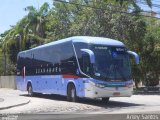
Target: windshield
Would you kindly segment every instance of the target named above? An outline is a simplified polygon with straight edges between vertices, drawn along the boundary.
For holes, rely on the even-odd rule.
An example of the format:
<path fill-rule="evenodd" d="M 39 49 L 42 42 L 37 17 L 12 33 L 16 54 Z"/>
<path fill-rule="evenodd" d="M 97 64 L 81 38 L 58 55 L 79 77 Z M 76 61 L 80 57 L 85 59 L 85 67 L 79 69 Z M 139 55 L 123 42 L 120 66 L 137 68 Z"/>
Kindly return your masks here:
<path fill-rule="evenodd" d="M 95 55 L 95 66 L 94 64 L 95 77 L 100 79 L 112 81 L 113 80 L 123 81 L 131 78 L 131 70 L 130 66 L 129 57 L 127 53 L 125 48 L 123 47 L 118 47 L 100 46 L 93 46 L 92 49 Z"/>

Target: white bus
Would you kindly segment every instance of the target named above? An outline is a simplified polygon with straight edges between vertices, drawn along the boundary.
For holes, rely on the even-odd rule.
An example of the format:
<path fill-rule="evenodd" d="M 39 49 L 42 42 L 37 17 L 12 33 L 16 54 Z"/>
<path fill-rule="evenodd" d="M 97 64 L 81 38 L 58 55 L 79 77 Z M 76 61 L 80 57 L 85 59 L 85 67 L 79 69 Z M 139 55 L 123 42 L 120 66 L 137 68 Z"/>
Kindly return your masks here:
<path fill-rule="evenodd" d="M 29 96 L 31 96 L 35 93 L 52 94 L 56 94 L 66 96 L 69 101 L 75 101 L 79 98 L 102 98 L 102 100 L 107 102 L 110 97 L 124 97 L 132 95 L 133 87 L 133 81 L 131 76 L 130 56 L 134 56 L 137 65 L 139 61 L 139 56 L 134 52 L 128 51 L 123 43 L 119 41 L 107 38 L 97 37 L 81 36 L 77 36 L 60 40 L 43 45 L 37 47 L 32 49 L 20 52 L 17 57 L 17 78 L 16 76 L 17 84 L 17 88 L 20 90 L 28 91 Z"/>

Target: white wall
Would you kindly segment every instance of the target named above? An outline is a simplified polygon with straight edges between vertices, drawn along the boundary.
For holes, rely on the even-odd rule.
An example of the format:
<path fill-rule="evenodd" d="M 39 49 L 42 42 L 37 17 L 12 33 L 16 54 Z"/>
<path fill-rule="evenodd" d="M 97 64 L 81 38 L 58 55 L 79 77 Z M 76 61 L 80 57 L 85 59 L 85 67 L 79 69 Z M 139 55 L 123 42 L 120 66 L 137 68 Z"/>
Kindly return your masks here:
<path fill-rule="evenodd" d="M 15 76 L 0 76 L 0 88 L 9 88 L 16 89 L 16 81 Z"/>

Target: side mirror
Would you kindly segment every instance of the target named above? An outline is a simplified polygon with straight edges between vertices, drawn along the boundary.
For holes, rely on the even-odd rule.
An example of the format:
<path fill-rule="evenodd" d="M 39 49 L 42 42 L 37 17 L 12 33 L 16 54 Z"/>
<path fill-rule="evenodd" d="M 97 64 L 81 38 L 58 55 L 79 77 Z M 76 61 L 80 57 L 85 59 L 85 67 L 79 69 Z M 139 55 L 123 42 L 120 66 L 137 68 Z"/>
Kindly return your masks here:
<path fill-rule="evenodd" d="M 89 54 L 90 60 L 90 61 L 93 65 L 95 62 L 95 57 L 94 52 L 88 49 L 81 49 L 81 51 L 86 53 Z"/>
<path fill-rule="evenodd" d="M 139 64 L 139 58 L 138 54 L 132 51 L 127 51 L 128 54 L 134 56 L 135 60 L 135 63 L 138 64 Z"/>

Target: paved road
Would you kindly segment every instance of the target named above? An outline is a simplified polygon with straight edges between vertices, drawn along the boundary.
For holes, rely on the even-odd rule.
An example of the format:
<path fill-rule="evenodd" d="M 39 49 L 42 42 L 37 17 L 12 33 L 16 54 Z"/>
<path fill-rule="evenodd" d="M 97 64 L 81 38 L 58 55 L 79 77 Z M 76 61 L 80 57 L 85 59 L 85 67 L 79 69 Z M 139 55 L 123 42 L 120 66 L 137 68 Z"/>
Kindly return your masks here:
<path fill-rule="evenodd" d="M 20 98 L 25 99 L 25 98 L 30 100 L 30 103 L 25 105 L 11 108 L 8 109 L 0 110 L 0 115 L 7 115 L 5 116 L 0 116 L 0 119 L 6 120 L 57 120 L 61 119 L 66 120 L 82 120 L 80 119 L 87 120 L 134 120 L 151 120 L 149 119 L 159 120 L 160 118 L 160 96 L 158 95 L 134 95 L 131 97 L 123 97 L 111 98 L 108 104 L 104 103 L 103 104 L 100 100 L 96 100 L 82 99 L 77 103 L 67 102 L 65 97 L 53 95 L 39 95 L 35 97 L 27 97 L 26 93 L 18 91 L 1 89 L 1 95 L 8 96 L 13 96 L 10 101 L 14 101 L 16 99 L 14 98 L 22 99 Z M 19 115 L 7 116 L 8 113 L 17 114 Z M 3 99 L 0 99 L 1 103 L 4 103 Z"/>
<path fill-rule="evenodd" d="M 29 103 L 30 101 L 28 98 L 20 96 L 21 92 L 22 94 L 26 94 L 26 92 L 22 92 L 18 90 L 7 89 L 5 88 L 1 88 L 0 91 L 0 112 L 1 114 L 1 110 L 2 110 L 14 107 L 25 105 Z"/>
<path fill-rule="evenodd" d="M 18 113 L 28 113 L 28 114 L 32 113 L 59 114 L 63 114 L 65 113 L 70 114 L 74 113 L 89 114 L 116 114 L 135 113 L 139 113 L 144 112 L 151 113 L 149 112 L 156 113 L 160 113 L 160 96 L 158 95 L 134 95 L 131 97 L 127 97 L 119 98 L 121 97 L 115 98 L 111 98 L 110 102 L 108 104 L 104 103 L 103 103 L 99 100 L 89 100 L 83 99 L 81 100 L 77 103 L 67 102 L 65 97 L 60 96 L 48 95 L 41 95 L 34 97 L 31 98 L 26 96 L 26 94 L 20 94 L 23 98 L 30 99 L 30 103 L 26 105 L 12 108 L 3 110 L 0 111 L 0 113 L 13 113 L 11 114 Z"/>
<path fill-rule="evenodd" d="M 0 98 L 0 102 L 3 102 L 5 100 L 2 98 Z"/>
<path fill-rule="evenodd" d="M 158 95 L 134 95 L 131 97 L 123 97 L 111 98 L 108 104 L 104 103 L 103 103 L 99 100 L 95 100 L 81 99 L 78 103 L 74 103 L 66 101 L 66 97 L 59 96 L 55 95 L 39 95 L 35 97 L 29 97 L 26 95 L 26 91 L 25 93 L 17 90 L 11 90 L 1 89 L 1 96 L 10 96 L 10 101 L 8 102 L 14 102 L 18 97 L 19 102 L 22 99 L 28 99 L 30 100 L 29 104 L 8 109 L 0 110 L 0 113 L 13 113 L 11 114 L 18 113 L 29 113 L 27 114 L 34 113 L 44 113 L 48 114 L 48 113 L 52 114 L 61 113 L 66 113 L 71 114 L 69 113 L 94 114 L 113 114 L 132 113 L 149 112 L 153 112 L 160 113 L 160 96 Z M 0 105 L 4 103 L 5 102 L 0 102 L 1 103 Z M 2 98 L 1 101 L 3 101 Z"/>

